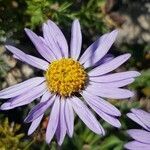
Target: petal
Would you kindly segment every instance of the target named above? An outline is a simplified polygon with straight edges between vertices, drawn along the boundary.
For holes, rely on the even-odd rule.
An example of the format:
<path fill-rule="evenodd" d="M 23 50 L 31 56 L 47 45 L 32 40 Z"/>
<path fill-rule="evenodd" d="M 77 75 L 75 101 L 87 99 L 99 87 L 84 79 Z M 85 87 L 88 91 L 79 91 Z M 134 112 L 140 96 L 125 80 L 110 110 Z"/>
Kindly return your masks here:
<path fill-rule="evenodd" d="M 111 54 L 107 54 L 100 60 L 99 64 L 102 63 L 100 64 L 105 63 L 113 59 L 115 57 Z"/>
<path fill-rule="evenodd" d="M 72 98 L 71 99 L 71 103 L 74 110 L 80 118 L 87 126 L 90 129 L 94 132 L 98 134 L 100 134 L 104 135 L 105 133 L 104 129 L 103 128 L 99 123 L 95 117 L 92 113 L 88 108 L 80 99 L 74 97 Z"/>
<path fill-rule="evenodd" d="M 105 102 L 105 101 L 99 98 L 98 101 L 96 101 L 98 97 L 93 96 L 88 93 L 88 94 L 85 95 L 87 96 L 83 96 L 88 105 L 102 118 L 110 124 L 118 128 L 122 127 L 121 126 L 121 124 L 118 119 L 114 117 L 115 115 L 113 114 L 118 114 L 115 116 L 119 116 L 121 115 L 118 109 L 117 110 L 114 106 L 108 103 L 109 104 L 107 107 L 107 103 L 104 103 L 105 104 L 100 103 L 101 101 L 104 102 Z M 112 107 L 110 107 L 108 106 L 110 105 Z M 107 112 L 106 110 L 108 110 L 108 114 Z M 110 112 L 109 107 L 111 110 Z M 116 111 L 113 111 L 114 110 Z M 113 115 L 110 115 L 111 114 Z"/>
<path fill-rule="evenodd" d="M 15 106 L 11 106 L 11 104 L 14 99 L 13 97 L 12 99 L 10 99 L 6 102 L 1 105 L 0 109 L 3 110 L 9 110 L 15 108 Z M 19 104 L 19 106 L 20 106 L 20 105 Z M 18 107 L 18 106 L 17 105 L 17 107 Z"/>
<path fill-rule="evenodd" d="M 9 45 L 4 46 L 11 52 L 16 56 L 14 57 L 30 65 L 39 69 L 46 70 L 47 69 L 49 64 L 45 61 L 43 60 L 30 55 L 28 55 L 23 52 L 17 48 L 14 47 Z"/>
<path fill-rule="evenodd" d="M 57 142 L 58 143 L 60 139 L 60 116 L 59 119 L 57 127 L 55 134 Z"/>
<path fill-rule="evenodd" d="M 91 82 L 92 81 L 101 82 L 112 82 L 116 81 L 123 80 L 136 77 L 140 75 L 140 73 L 136 71 L 125 71 L 127 72 L 114 73 L 106 75 L 100 76 L 95 76 L 97 77 L 94 76 L 90 77 Z"/>
<path fill-rule="evenodd" d="M 127 116 L 135 122 L 147 130 L 150 131 L 150 130 L 138 117 L 133 113 L 127 113 Z"/>
<path fill-rule="evenodd" d="M 97 82 L 93 81 L 95 82 L 88 82 L 92 85 L 96 85 L 100 86 L 104 87 L 102 86 L 107 87 L 122 87 L 132 83 L 136 80 L 132 78 L 128 79 L 117 81 L 111 82 L 107 82 L 101 83 L 103 82 L 100 83 L 97 79 Z"/>
<path fill-rule="evenodd" d="M 39 97 L 44 94 L 47 90 L 46 87 L 46 83 L 45 82 L 43 83 L 42 84 L 37 86 L 38 87 L 33 88 L 32 91 L 30 90 L 24 93 L 13 99 L 12 103 L 10 104 L 13 106 L 14 106 L 20 103 L 20 104 L 23 103 L 23 104 L 27 102 L 28 103 L 32 102 L 33 100 Z"/>
<path fill-rule="evenodd" d="M 61 99 L 60 104 L 60 112 L 59 116 L 60 122 L 59 124 L 60 128 L 59 126 L 60 132 L 58 142 L 59 146 L 60 145 L 63 143 L 66 133 L 66 129 L 65 114 L 65 102 L 66 104 L 65 99 Z"/>
<path fill-rule="evenodd" d="M 87 68 L 94 65 L 106 55 L 112 45 L 116 39 L 118 32 L 119 31 L 115 30 L 111 32 L 110 33 L 103 36 L 102 37 L 100 40 L 100 43 L 96 50 L 89 55 L 91 55 L 84 63 L 84 67 Z"/>
<path fill-rule="evenodd" d="M 44 115 L 43 113 L 41 116 L 40 116 L 32 122 L 28 131 L 28 135 L 30 135 L 36 130 L 40 123 Z"/>
<path fill-rule="evenodd" d="M 66 99 L 65 108 L 65 118 L 66 122 L 67 132 L 70 138 L 71 137 L 73 136 L 74 124 L 74 114 L 72 106 L 70 101 L 72 100 L 70 99 Z"/>
<path fill-rule="evenodd" d="M 71 41 L 70 46 L 71 58 L 74 58 L 76 60 L 78 59 L 81 51 L 82 43 L 82 37 L 80 24 L 78 20 L 76 20 L 78 19 L 74 20 L 72 24 L 71 35 Z"/>
<path fill-rule="evenodd" d="M 113 116 L 110 115 L 102 111 L 101 110 L 101 109 L 97 107 L 88 101 L 87 104 L 88 102 L 88 104 L 100 117 L 113 126 L 119 128 L 121 127 L 121 124 L 118 119 Z"/>
<path fill-rule="evenodd" d="M 121 123 L 120 122 L 116 117 L 109 115 L 98 109 L 98 110 L 96 108 L 95 112 L 97 112 L 98 115 L 107 122 L 113 126 L 117 128 L 120 128 L 121 127 Z M 97 111 L 96 111 L 96 110 L 97 110 Z"/>
<path fill-rule="evenodd" d="M 33 61 L 29 64 L 35 67 L 43 70 L 46 71 L 49 65 L 50 64 L 46 61 L 36 57 L 29 55 L 25 54 L 28 58 L 29 59 L 27 60 Z M 20 58 L 15 55 L 13 55 L 14 58 L 24 62 L 25 61 L 21 59 L 21 56 Z M 28 61 L 26 62 L 29 63 Z"/>
<path fill-rule="evenodd" d="M 44 37 L 43 42 L 45 40 L 46 45 L 50 48 L 51 52 L 52 50 L 55 55 L 57 59 L 61 59 L 63 56 L 62 52 L 54 36 L 54 31 L 51 27 L 50 29 L 48 25 L 44 23 L 43 26 L 43 33 Z"/>
<path fill-rule="evenodd" d="M 140 109 L 131 109 L 131 111 L 144 123 L 149 129 L 150 127 L 150 113 L 147 112 Z"/>
<path fill-rule="evenodd" d="M 150 144 L 150 132 L 144 131 L 146 130 L 134 129 L 130 129 L 132 130 L 128 130 L 127 133 L 135 140 L 146 144 Z"/>
<path fill-rule="evenodd" d="M 29 113 L 25 120 L 26 123 L 32 122 L 33 121 L 43 114 L 44 113 L 45 113 L 48 108 L 52 105 L 55 99 L 55 94 L 54 96 L 47 100 L 48 101 L 42 102 L 41 102 L 34 107 Z"/>
<path fill-rule="evenodd" d="M 136 141 L 131 141 L 133 142 L 129 142 L 123 146 L 125 147 L 125 148 L 129 150 L 150 150 L 150 144 L 146 144 Z"/>
<path fill-rule="evenodd" d="M 106 54 L 105 56 L 96 63 L 95 64 L 93 67 L 96 67 L 103 64 L 108 62 L 114 58 L 115 57 L 111 54 Z"/>
<path fill-rule="evenodd" d="M 28 135 L 30 135 L 36 130 L 40 123 L 44 115 L 44 113 L 32 122 L 28 131 Z M 42 97 L 41 102 L 42 102 L 46 101 L 50 98 L 51 94 L 48 90 Z"/>
<path fill-rule="evenodd" d="M 48 41 L 46 39 L 40 36 L 38 36 L 45 45 L 48 46 L 50 49 L 52 48 L 49 47 L 50 45 L 49 44 Z M 43 25 L 44 26 L 44 24 Z M 51 50 L 51 51 L 53 51 Z M 44 30 L 44 29 L 43 29 Z M 43 31 L 44 32 L 44 31 Z M 43 34 L 44 34 L 44 33 Z"/>
<path fill-rule="evenodd" d="M 50 20 L 48 20 L 47 23 L 49 27 L 49 28 L 51 31 L 57 44 L 58 44 L 65 58 L 66 57 L 67 59 L 68 55 L 68 45 L 66 40 L 63 34 L 59 28 L 55 23 Z"/>
<path fill-rule="evenodd" d="M 12 102 L 16 100 L 19 96 L 17 97 L 11 99 L 3 104 L 2 104 L 0 109 L 3 110 L 8 110 L 18 107 L 29 104 L 30 103 L 35 99 L 39 97 L 45 93 L 46 93 L 46 91 L 42 92 L 44 91 L 40 92 L 39 94 L 33 95 L 34 96 L 26 100 L 16 104 L 12 104 Z M 25 96 L 27 94 L 25 93 L 21 94 L 23 95 L 19 95 L 21 96 Z M 31 92 L 29 91 L 28 91 L 26 92 Z"/>
<path fill-rule="evenodd" d="M 33 43 L 35 46 L 37 50 L 41 55 L 42 57 L 43 55 L 43 59 L 44 57 L 47 61 L 51 62 L 55 60 L 56 60 L 56 58 L 52 51 L 50 50 L 46 44 L 42 41 L 40 37 L 37 36 L 34 32 L 29 29 L 25 28 L 25 31 L 27 35 L 28 35 L 30 39 Z"/>
<path fill-rule="evenodd" d="M 105 74 L 114 70 L 120 66 L 121 65 L 128 60 L 131 55 L 129 54 L 125 54 L 120 56 L 119 56 L 106 63 L 99 66 L 95 68 L 88 73 L 89 76 L 99 76 Z"/>
<path fill-rule="evenodd" d="M 29 55 L 26 56 L 30 58 L 29 59 L 33 61 L 33 62 L 37 64 L 38 67 L 39 65 L 42 69 L 42 66 L 44 71 L 46 70 L 47 70 L 47 69 L 49 65 L 50 64 L 46 61 L 42 59 Z"/>
<path fill-rule="evenodd" d="M 2 104 L 0 108 L 2 110 L 7 110 L 15 108 L 16 107 L 12 107 L 11 104 L 12 98 L 11 100 Z"/>
<path fill-rule="evenodd" d="M 83 64 L 89 59 L 93 57 L 94 52 L 98 49 L 99 49 L 100 45 L 103 45 L 101 47 L 105 46 L 104 43 L 105 41 L 111 34 L 116 32 L 117 34 L 117 31 L 114 31 L 110 33 L 107 33 L 101 36 L 101 37 L 88 47 L 79 60 L 81 64 Z M 101 55 L 105 53 L 107 53 L 107 49 L 102 49 L 101 52 L 102 50 L 102 54 Z M 99 59 L 100 61 L 100 58 Z"/>
<path fill-rule="evenodd" d="M 91 94 L 85 91 L 84 90 L 82 94 L 81 92 L 81 94 L 85 100 L 88 104 L 90 103 L 92 105 L 96 107 L 102 111 L 110 115 L 115 116 L 121 116 L 121 114 L 119 110 L 111 104 L 110 103 L 106 101 L 101 98 Z"/>
<path fill-rule="evenodd" d="M 49 143 L 50 143 L 54 135 L 57 128 L 58 123 L 59 119 L 59 115 L 60 103 L 60 99 L 57 95 L 53 106 L 51 111 L 51 115 L 50 115 L 47 128 L 46 133 L 46 142 Z"/>
<path fill-rule="evenodd" d="M 89 85 L 86 89 L 87 92 L 89 92 L 94 95 L 106 98 L 117 99 L 123 99 L 132 97 L 134 95 L 133 92 L 130 91 L 125 89 L 110 87 L 98 86 L 94 85 L 93 87 L 93 85 Z"/>
<path fill-rule="evenodd" d="M 30 79 L 29 79 L 23 82 L 12 86 L 5 89 L 1 91 L 0 92 L 0 97 L 1 99 L 5 99 L 18 96 L 19 95 L 25 92 L 30 90 L 39 85 L 46 80 L 45 79 L 44 77 L 35 77 Z"/>
<path fill-rule="evenodd" d="M 45 102 L 51 98 L 53 95 L 49 92 L 51 91 L 47 91 L 47 93 L 46 91 L 42 97 L 40 102 Z"/>

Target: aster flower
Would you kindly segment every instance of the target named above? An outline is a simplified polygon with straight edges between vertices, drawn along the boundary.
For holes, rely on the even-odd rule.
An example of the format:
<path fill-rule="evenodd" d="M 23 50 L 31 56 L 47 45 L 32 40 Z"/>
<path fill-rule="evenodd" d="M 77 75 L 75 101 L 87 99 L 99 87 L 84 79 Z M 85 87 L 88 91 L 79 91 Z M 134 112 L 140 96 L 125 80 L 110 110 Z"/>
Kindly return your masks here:
<path fill-rule="evenodd" d="M 102 98 L 124 99 L 132 97 L 133 93 L 126 89 L 121 88 L 133 82 L 135 77 L 139 75 L 139 73 L 135 71 L 128 71 L 120 73 L 110 73 L 129 59 L 130 54 L 125 54 L 114 58 L 107 53 L 117 37 L 118 31 L 115 30 L 102 36 L 98 40 L 88 47 L 84 53 L 80 56 L 81 53 L 82 37 L 79 21 L 74 19 L 72 26 L 71 33 L 70 51 L 67 42 L 62 32 L 54 22 L 49 20 L 43 24 L 43 37 L 38 36 L 29 29 L 25 29 L 25 31 L 35 46 L 37 50 L 44 59 L 37 58 L 27 54 L 12 46 L 8 45 L 5 47 L 11 52 L 12 52 L 15 58 L 44 71 L 43 77 L 35 77 L 6 89 L 0 91 L 0 98 L 6 99 L 11 98 L 1 106 L 1 110 L 7 110 L 28 104 L 36 99 L 41 97 L 41 101 L 31 110 L 25 120 L 25 122 L 32 122 L 28 132 L 29 135 L 32 134 L 39 125 L 46 111 L 50 109 L 51 110 L 46 132 L 46 140 L 49 144 L 55 134 L 59 145 L 61 145 L 67 133 L 72 138 L 74 127 L 74 112 L 78 115 L 81 120 L 85 123 L 87 127 L 97 134 L 105 135 L 105 133 L 103 128 L 94 115 L 88 107 L 89 106 L 103 119 L 112 125 L 119 128 L 121 125 L 117 117 L 121 115 L 119 110 Z M 90 67 L 93 68 L 89 71 L 88 71 Z"/>
<path fill-rule="evenodd" d="M 128 142 L 129 143 L 125 144 L 125 148 L 131 150 L 150 150 L 150 113 L 147 112 L 140 109 L 131 109 L 131 113 L 128 113 L 127 116 L 138 124 L 142 127 L 144 128 L 142 129 L 131 129 L 127 131 L 130 136 L 134 139 L 134 141 Z"/>

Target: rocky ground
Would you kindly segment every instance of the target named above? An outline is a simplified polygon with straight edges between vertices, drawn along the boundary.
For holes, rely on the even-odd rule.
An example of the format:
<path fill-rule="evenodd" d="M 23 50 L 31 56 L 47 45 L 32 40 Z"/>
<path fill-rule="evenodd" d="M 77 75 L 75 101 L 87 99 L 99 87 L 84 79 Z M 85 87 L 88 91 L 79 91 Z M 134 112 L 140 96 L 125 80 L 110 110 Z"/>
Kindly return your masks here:
<path fill-rule="evenodd" d="M 110 26 L 116 26 L 120 28 L 120 32 L 118 40 L 118 43 L 124 43 L 133 44 L 137 43 L 139 44 L 146 43 L 150 43 L 150 1 L 148 0 L 107 0 L 104 12 L 105 12 L 106 16 L 106 20 L 109 25 L 110 23 Z"/>
<path fill-rule="evenodd" d="M 11 55 L 7 53 L 5 48 L 6 47 L 2 46 L 0 48 L 1 61 L 4 62 L 5 65 L 0 65 L 4 67 L 2 68 L 0 68 L 0 72 L 3 72 L 3 76 L 2 74 L 3 79 L 2 79 L 3 81 L 1 85 L 1 87 L 2 89 L 11 85 L 13 85 L 19 82 L 21 82 L 21 81 L 30 77 L 33 76 L 34 73 L 33 68 L 32 69 L 29 65 L 17 62 L 18 61 L 14 59 Z"/>

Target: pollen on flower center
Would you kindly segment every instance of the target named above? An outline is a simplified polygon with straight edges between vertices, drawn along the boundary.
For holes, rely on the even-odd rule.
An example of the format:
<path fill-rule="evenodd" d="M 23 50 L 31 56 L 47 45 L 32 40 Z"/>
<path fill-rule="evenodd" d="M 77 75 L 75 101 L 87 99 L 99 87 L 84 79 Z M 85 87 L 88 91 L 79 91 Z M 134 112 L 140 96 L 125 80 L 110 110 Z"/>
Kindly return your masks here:
<path fill-rule="evenodd" d="M 66 97 L 77 92 L 78 92 L 84 88 L 87 78 L 87 74 L 84 69 L 82 65 L 77 61 L 74 60 L 70 58 L 62 58 L 62 59 L 54 61 L 50 64 L 47 70 L 45 75 L 48 87 L 51 92 L 54 92 Z"/>

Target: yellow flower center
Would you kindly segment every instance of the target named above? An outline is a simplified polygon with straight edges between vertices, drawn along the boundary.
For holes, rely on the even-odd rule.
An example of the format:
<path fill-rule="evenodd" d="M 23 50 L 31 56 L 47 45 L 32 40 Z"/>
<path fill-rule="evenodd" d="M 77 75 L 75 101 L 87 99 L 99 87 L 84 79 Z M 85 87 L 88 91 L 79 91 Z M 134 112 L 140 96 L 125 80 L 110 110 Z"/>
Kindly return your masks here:
<path fill-rule="evenodd" d="M 51 92 L 54 92 L 66 97 L 71 95 L 82 90 L 84 87 L 86 83 L 87 79 L 87 74 L 84 69 L 82 65 L 77 61 L 72 60 L 74 59 L 68 58 L 62 58 L 62 59 L 54 61 L 50 64 L 47 70 L 45 75 L 48 87 Z"/>

